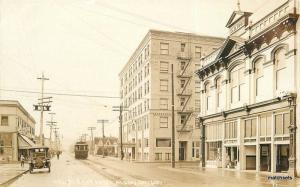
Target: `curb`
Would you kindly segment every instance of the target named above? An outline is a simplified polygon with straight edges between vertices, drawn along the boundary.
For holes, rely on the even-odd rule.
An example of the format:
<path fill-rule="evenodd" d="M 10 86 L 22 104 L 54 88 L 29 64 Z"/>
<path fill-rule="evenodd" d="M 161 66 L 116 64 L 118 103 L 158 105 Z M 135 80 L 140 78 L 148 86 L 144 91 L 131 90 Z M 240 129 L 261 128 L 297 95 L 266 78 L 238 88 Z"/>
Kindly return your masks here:
<path fill-rule="evenodd" d="M 5 187 L 9 186 L 9 185 L 20 177 L 24 174 L 28 172 L 30 170 L 28 169 L 24 171 L 11 178 L 4 182 L 0 184 L 0 187 Z"/>

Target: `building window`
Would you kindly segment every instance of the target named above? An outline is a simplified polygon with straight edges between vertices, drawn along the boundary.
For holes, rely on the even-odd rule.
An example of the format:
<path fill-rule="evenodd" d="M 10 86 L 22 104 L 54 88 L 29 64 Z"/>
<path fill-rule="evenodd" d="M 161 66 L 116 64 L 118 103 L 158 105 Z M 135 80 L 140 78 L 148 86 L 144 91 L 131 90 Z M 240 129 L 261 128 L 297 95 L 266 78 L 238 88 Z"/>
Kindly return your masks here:
<path fill-rule="evenodd" d="M 200 112 L 201 104 L 200 105 L 200 101 L 201 100 L 197 99 L 195 101 L 195 110 L 196 112 Z"/>
<path fill-rule="evenodd" d="M 144 138 L 144 146 L 147 147 L 149 146 L 149 139 L 148 138 Z"/>
<path fill-rule="evenodd" d="M 187 116 L 185 115 L 181 115 L 180 117 L 180 121 L 181 125 L 187 124 L 186 123 Z"/>
<path fill-rule="evenodd" d="M 260 136 L 271 136 L 271 126 L 272 120 L 271 122 L 272 118 L 270 114 L 268 115 L 264 115 L 260 117 Z"/>
<path fill-rule="evenodd" d="M 160 128 L 168 128 L 168 117 L 160 117 Z"/>
<path fill-rule="evenodd" d="M 186 81 L 184 80 L 180 80 L 180 87 L 183 88 L 184 88 L 185 84 Z"/>
<path fill-rule="evenodd" d="M 279 114 L 275 115 L 275 135 L 282 135 L 287 134 L 289 133 L 289 129 L 288 128 L 290 125 L 290 114 L 288 113 L 282 113 L 284 114 Z"/>
<path fill-rule="evenodd" d="M 8 116 L 1 116 L 1 126 L 8 126 Z"/>
<path fill-rule="evenodd" d="M 251 138 L 256 137 L 256 124 L 257 126 L 256 121 L 257 121 L 255 117 L 254 119 L 251 119 L 245 120 L 245 127 L 244 131 L 245 129 L 244 136 L 246 138 Z"/>
<path fill-rule="evenodd" d="M 167 43 L 160 43 L 160 54 L 164 55 L 168 55 L 169 53 L 169 44 Z"/>
<path fill-rule="evenodd" d="M 156 147 L 171 147 L 171 139 L 169 138 L 157 138 L 156 141 Z"/>
<path fill-rule="evenodd" d="M 219 154 L 221 154 L 221 148 L 222 144 L 221 141 L 216 141 L 218 142 L 208 142 L 207 145 L 207 160 L 218 160 Z"/>
<path fill-rule="evenodd" d="M 210 83 L 207 83 L 205 86 L 205 95 L 206 105 L 206 109 L 207 111 L 210 110 L 211 104 L 212 100 L 211 102 L 210 87 Z"/>
<path fill-rule="evenodd" d="M 165 153 L 165 160 L 171 160 L 171 153 Z"/>
<path fill-rule="evenodd" d="M 186 102 L 186 100 L 183 96 L 181 99 L 180 97 L 180 106 L 184 106 Z"/>
<path fill-rule="evenodd" d="M 225 123 L 225 139 L 232 139 L 237 138 L 237 122 L 235 121 L 231 121 L 233 122 L 229 122 Z"/>
<path fill-rule="evenodd" d="M 200 141 L 193 141 L 192 144 L 192 157 L 196 158 L 200 158 Z"/>
<path fill-rule="evenodd" d="M 200 93 L 201 91 L 201 82 L 199 81 L 195 81 L 195 93 Z"/>
<path fill-rule="evenodd" d="M 181 43 L 181 52 L 184 52 L 185 50 L 186 43 L 185 45 L 185 43 Z"/>
<path fill-rule="evenodd" d="M 155 160 L 162 160 L 162 153 L 155 153 Z"/>
<path fill-rule="evenodd" d="M 231 102 L 234 103 L 240 101 L 242 101 L 245 94 L 244 95 L 245 90 L 244 85 L 244 66 L 242 65 L 238 65 L 230 72 L 231 88 Z"/>
<path fill-rule="evenodd" d="M 221 100 L 222 94 L 222 81 L 221 77 L 217 79 L 216 82 L 216 99 L 217 107 L 220 107 L 220 105 L 222 98 Z"/>
<path fill-rule="evenodd" d="M 160 91 L 168 91 L 168 80 L 161 79 L 160 82 Z"/>
<path fill-rule="evenodd" d="M 285 58 L 285 52 L 284 48 L 280 48 L 274 53 L 275 73 L 276 90 L 281 91 L 285 91 L 288 87 L 287 81 L 287 77 L 289 77 L 286 65 Z"/>
<path fill-rule="evenodd" d="M 201 47 L 197 46 L 195 48 L 195 57 L 197 58 L 201 58 Z"/>
<path fill-rule="evenodd" d="M 185 61 L 181 61 L 180 65 L 180 69 L 183 70 L 185 69 L 186 63 Z"/>
<path fill-rule="evenodd" d="M 161 61 L 160 64 L 160 72 L 163 73 L 168 73 L 169 65 L 169 64 L 170 63 L 166 62 Z"/>
<path fill-rule="evenodd" d="M 255 62 L 255 70 L 254 68 L 255 74 L 255 92 L 256 96 L 262 96 L 263 94 L 263 89 L 264 91 L 263 84 L 263 59 L 261 58 Z"/>
<path fill-rule="evenodd" d="M 168 109 L 168 99 L 166 98 L 160 98 L 160 109 L 168 110 L 166 109 Z"/>

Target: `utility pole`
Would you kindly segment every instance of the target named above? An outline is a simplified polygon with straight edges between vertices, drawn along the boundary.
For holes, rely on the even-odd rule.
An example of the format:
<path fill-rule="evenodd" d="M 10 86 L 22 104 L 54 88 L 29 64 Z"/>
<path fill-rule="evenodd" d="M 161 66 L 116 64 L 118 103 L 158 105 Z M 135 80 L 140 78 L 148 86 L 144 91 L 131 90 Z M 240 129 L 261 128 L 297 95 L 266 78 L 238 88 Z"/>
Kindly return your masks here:
<path fill-rule="evenodd" d="M 119 129 L 120 145 L 121 160 L 123 160 L 124 156 L 123 147 L 123 139 L 122 135 L 123 137 L 122 128 L 123 130 L 122 123 L 122 113 L 124 109 L 123 105 L 122 104 L 119 106 L 113 106 L 113 111 L 118 111 L 120 112 L 119 119 L 120 126 Z"/>
<path fill-rule="evenodd" d="M 40 120 L 40 131 L 39 140 L 41 145 L 44 146 L 44 142 L 43 125 L 43 115 L 44 111 L 50 111 L 50 107 L 49 103 L 51 102 L 53 102 L 49 100 L 53 97 L 45 97 L 44 99 L 44 81 L 49 80 L 49 78 L 46 78 L 44 75 L 44 73 L 42 73 L 42 77 L 36 78 L 39 80 L 41 80 L 41 98 L 37 99 L 39 100 L 39 103 L 36 105 L 34 105 L 34 110 L 39 111 L 41 111 Z M 46 98 L 46 102 L 45 100 Z M 46 104 L 48 105 L 45 105 Z"/>
<path fill-rule="evenodd" d="M 91 147 L 92 155 L 94 155 L 94 143 L 93 134 L 93 130 L 97 129 L 95 128 L 97 127 L 88 127 L 88 130 L 92 131 L 91 132 Z"/>
<path fill-rule="evenodd" d="M 46 126 L 47 124 L 50 128 L 50 138 L 49 136 L 50 142 L 50 148 L 52 152 L 52 131 L 53 127 L 55 127 L 57 122 L 53 121 L 53 115 L 55 115 L 55 113 L 49 113 L 51 116 L 51 121 L 47 121 L 47 122 Z"/>
<path fill-rule="evenodd" d="M 59 139 L 58 134 L 58 130 L 59 128 L 58 127 L 54 127 L 53 129 L 54 131 L 55 139 L 55 143 L 56 151 L 60 150 L 59 149 L 58 144 L 58 137 Z"/>
<path fill-rule="evenodd" d="M 102 155 L 104 159 L 104 137 L 105 139 L 104 130 L 104 123 L 108 123 L 110 121 L 102 119 L 101 120 L 97 120 L 98 123 L 102 123 Z"/>
<path fill-rule="evenodd" d="M 172 94 L 172 168 L 175 168 L 175 123 L 174 106 L 174 81 L 173 64 L 171 64 L 171 84 L 172 88 L 171 86 Z"/>
<path fill-rule="evenodd" d="M 81 141 L 82 141 L 86 142 L 86 138 L 88 135 L 89 134 L 86 133 L 82 134 L 81 139 Z M 83 138 L 84 136 L 84 140 Z"/>

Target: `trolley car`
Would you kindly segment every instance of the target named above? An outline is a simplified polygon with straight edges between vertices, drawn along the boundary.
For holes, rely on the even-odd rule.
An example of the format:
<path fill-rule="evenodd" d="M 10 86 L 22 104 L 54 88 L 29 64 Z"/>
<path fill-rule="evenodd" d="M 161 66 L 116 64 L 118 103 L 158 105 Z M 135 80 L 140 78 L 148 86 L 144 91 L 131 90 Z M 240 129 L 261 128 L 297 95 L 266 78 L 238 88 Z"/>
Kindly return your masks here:
<path fill-rule="evenodd" d="M 75 145 L 74 149 L 75 155 L 75 159 L 87 159 L 88 155 L 88 144 L 85 142 L 77 142 Z"/>

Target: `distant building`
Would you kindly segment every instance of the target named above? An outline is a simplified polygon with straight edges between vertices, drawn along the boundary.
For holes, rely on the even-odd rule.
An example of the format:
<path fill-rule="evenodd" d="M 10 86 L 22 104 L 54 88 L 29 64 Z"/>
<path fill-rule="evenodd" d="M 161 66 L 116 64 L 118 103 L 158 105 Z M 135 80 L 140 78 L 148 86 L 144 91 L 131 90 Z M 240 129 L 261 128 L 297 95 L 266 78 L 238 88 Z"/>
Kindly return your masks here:
<path fill-rule="evenodd" d="M 0 115 L 1 119 L 0 124 L 0 161 L 17 161 L 22 153 L 27 158 L 27 148 L 34 146 L 35 130 L 35 121 L 31 115 L 26 111 L 18 101 L 8 100 L 0 100 Z"/>
<path fill-rule="evenodd" d="M 123 134 L 123 141 L 125 157 L 133 160 L 146 161 L 170 161 L 171 157 L 171 92 L 172 88 L 171 83 L 171 64 L 174 68 L 175 116 L 176 136 L 176 160 L 192 160 L 199 159 L 199 147 L 200 137 L 198 125 L 195 120 L 200 110 L 200 80 L 196 81 L 195 69 L 199 69 L 200 65 L 200 58 L 218 48 L 225 39 L 215 37 L 203 36 L 186 33 L 150 30 L 144 38 L 122 70 L 119 75 L 121 86 L 120 92 L 122 105 L 127 109 L 123 113 L 123 126 L 122 130 Z"/>
<path fill-rule="evenodd" d="M 300 173 L 299 150 L 299 137 L 299 120 L 295 119 L 299 117 L 299 76 L 300 72 L 299 65 L 299 21 L 297 22 L 299 14 L 299 0 L 292 0 L 288 1 L 273 1 L 259 12 L 250 13 L 238 10 L 233 12 L 226 26 L 229 30 L 229 35 L 221 47 L 201 60 L 201 67 L 196 71 L 201 81 L 201 96 L 202 106 L 200 114 L 200 121 L 202 129 L 203 167 L 220 167 L 241 170 L 255 170 L 259 172 L 289 172 L 292 176 L 295 172 L 297 162 L 297 172 Z"/>
<path fill-rule="evenodd" d="M 102 138 L 95 138 L 95 155 L 103 155 L 103 151 L 104 151 L 104 155 L 107 156 L 117 157 L 118 155 L 118 138 L 114 137 L 106 137 Z"/>

